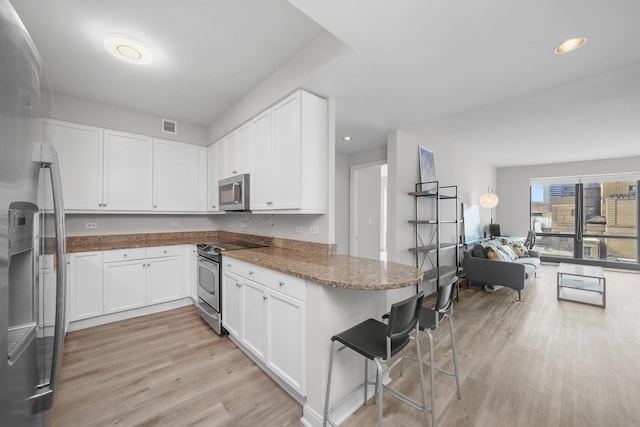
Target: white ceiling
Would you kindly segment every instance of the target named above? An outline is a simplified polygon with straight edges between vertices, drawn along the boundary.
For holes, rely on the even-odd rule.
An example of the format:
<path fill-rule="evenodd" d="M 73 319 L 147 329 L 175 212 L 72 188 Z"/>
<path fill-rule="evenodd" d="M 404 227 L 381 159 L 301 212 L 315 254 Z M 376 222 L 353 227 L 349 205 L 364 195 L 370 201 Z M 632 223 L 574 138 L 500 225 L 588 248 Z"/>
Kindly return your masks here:
<path fill-rule="evenodd" d="M 409 132 L 425 130 L 455 144 L 482 146 L 487 160 L 497 166 L 556 162 L 640 155 L 640 46 L 632 43 L 640 41 L 640 2 L 636 0 L 576 0 L 552 1 L 466 0 L 448 1 L 426 0 L 240 0 L 147 0 L 127 1 L 17 0 L 13 2 L 40 51 L 55 90 L 165 117 L 208 126 L 326 29 L 350 47 L 349 53 L 321 68 L 303 87 L 336 99 L 338 137 L 349 133 L 355 138 L 349 145 L 337 140 L 338 151 L 355 152 L 386 143 L 386 133 L 393 128 Z M 158 53 L 158 61 L 146 69 L 117 61 L 101 48 L 104 33 L 123 32 L 149 43 Z M 590 40 L 583 48 L 560 57 L 551 53 L 557 42 L 583 34 Z"/>

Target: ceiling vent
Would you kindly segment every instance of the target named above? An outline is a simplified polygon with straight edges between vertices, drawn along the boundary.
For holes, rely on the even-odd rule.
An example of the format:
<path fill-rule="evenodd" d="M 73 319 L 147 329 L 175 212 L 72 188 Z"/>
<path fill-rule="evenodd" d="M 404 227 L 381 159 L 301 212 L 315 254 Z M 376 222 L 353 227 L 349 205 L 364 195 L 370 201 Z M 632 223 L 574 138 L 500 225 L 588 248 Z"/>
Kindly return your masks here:
<path fill-rule="evenodd" d="M 173 135 L 177 134 L 177 122 L 175 121 L 170 120 L 166 119 L 162 119 L 162 131 L 166 133 L 175 134 Z"/>

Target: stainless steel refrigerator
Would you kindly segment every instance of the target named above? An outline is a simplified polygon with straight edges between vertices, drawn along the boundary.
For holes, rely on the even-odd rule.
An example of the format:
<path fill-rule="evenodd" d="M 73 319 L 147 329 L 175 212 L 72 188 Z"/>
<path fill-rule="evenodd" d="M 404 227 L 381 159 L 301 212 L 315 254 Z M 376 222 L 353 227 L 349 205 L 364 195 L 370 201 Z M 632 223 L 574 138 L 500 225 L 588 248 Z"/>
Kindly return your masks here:
<path fill-rule="evenodd" d="M 53 405 L 61 362 L 64 337 L 65 268 L 66 264 L 63 203 L 56 152 L 49 143 L 47 121 L 52 111 L 52 94 L 44 75 L 40 58 L 26 30 L 8 0 L 0 0 L 0 350 L 3 356 L 0 362 L 0 426 L 41 426 L 50 424 Z"/>

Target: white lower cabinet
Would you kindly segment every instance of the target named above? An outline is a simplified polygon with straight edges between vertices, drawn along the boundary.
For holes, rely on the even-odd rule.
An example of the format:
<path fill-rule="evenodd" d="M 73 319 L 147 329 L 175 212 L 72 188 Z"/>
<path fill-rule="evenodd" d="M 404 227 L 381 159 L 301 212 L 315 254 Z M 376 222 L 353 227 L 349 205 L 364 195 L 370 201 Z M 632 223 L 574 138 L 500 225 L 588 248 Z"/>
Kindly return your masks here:
<path fill-rule="evenodd" d="M 241 339 L 242 294 L 242 279 L 228 272 L 223 269 L 222 276 L 222 296 L 223 318 L 223 325 L 229 333 L 239 339 Z"/>
<path fill-rule="evenodd" d="M 243 284 L 242 307 L 241 311 L 242 319 L 242 342 L 259 358 L 264 359 L 266 354 L 267 330 L 267 323 L 265 322 L 267 310 L 267 292 L 265 286 L 259 284 L 248 280 L 244 280 Z"/>
<path fill-rule="evenodd" d="M 102 315 L 104 313 L 103 294 L 103 253 L 100 251 L 69 254 L 69 263 L 69 316 L 71 321 L 80 320 Z"/>
<path fill-rule="evenodd" d="M 189 275 L 185 274 L 185 264 L 183 260 L 184 247 L 177 245 L 170 246 L 76 253 L 71 254 L 69 258 L 70 289 L 69 306 L 69 321 L 78 321 L 176 300 L 189 296 Z"/>
<path fill-rule="evenodd" d="M 105 262 L 103 267 L 104 287 L 104 313 L 107 314 L 142 307 L 146 305 L 146 269 L 144 257 L 142 259 L 114 262 Z"/>
<path fill-rule="evenodd" d="M 261 267 L 235 260 L 223 260 L 223 325 L 245 350 L 251 353 L 273 374 L 300 396 L 306 396 L 304 361 L 305 357 L 305 312 L 306 284 L 304 280 Z"/>
<path fill-rule="evenodd" d="M 277 292 L 270 292 L 268 296 L 269 300 L 267 317 L 268 331 L 267 340 L 270 344 L 268 350 L 268 366 L 293 388 L 300 391 L 304 389 L 304 359 L 305 307 L 304 302 Z"/>
<path fill-rule="evenodd" d="M 180 256 L 166 257 L 147 260 L 147 288 L 148 292 L 147 297 L 147 304 L 154 304 L 174 300 L 184 296 L 182 280 L 182 259 Z"/>

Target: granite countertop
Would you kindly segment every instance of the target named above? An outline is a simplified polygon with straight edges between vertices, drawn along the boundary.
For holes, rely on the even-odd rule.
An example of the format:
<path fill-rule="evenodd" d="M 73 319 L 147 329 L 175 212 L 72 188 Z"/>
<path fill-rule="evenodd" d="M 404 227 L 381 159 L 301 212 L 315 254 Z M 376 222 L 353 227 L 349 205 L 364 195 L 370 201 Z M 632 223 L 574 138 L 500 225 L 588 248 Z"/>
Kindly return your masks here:
<path fill-rule="evenodd" d="M 236 259 L 318 283 L 339 288 L 359 290 L 386 290 L 411 286 L 418 282 L 422 276 L 422 272 L 414 267 L 397 263 L 381 261 L 336 254 L 335 244 L 325 244 L 218 231 L 205 231 L 201 232 L 188 232 L 79 236 L 67 237 L 67 253 L 97 251 L 183 244 L 193 244 L 220 241 L 247 240 L 268 246 L 263 248 L 228 251 L 224 252 L 223 256 Z"/>
<path fill-rule="evenodd" d="M 422 276 L 422 272 L 417 268 L 393 262 L 388 262 L 342 255 L 321 255 L 281 248 L 269 247 L 262 248 L 223 252 L 223 256 L 257 265 L 294 276 L 306 279 L 322 284 L 340 288 L 358 290 L 386 290 L 406 287 L 416 284 Z"/>

